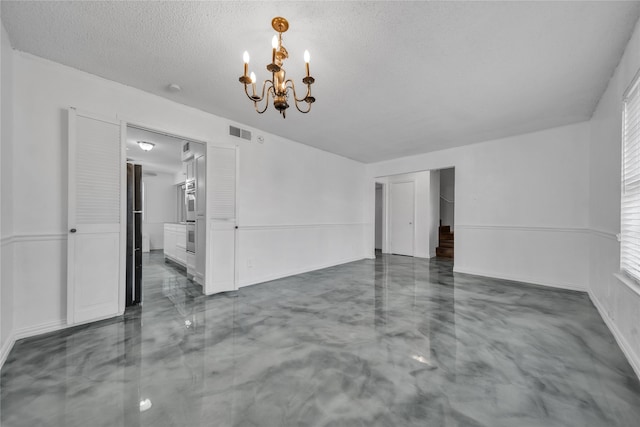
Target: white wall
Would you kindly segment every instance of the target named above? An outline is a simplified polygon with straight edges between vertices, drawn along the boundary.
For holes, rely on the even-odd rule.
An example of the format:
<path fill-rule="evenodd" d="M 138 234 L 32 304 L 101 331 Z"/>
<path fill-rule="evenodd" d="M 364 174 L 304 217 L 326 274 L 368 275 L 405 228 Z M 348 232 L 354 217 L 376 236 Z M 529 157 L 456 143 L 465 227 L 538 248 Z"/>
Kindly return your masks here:
<path fill-rule="evenodd" d="M 365 168 L 363 164 L 278 137 L 271 135 L 264 144 L 255 144 L 250 156 L 248 151 L 240 153 L 238 260 L 240 287 L 310 270 L 346 262 L 365 257 L 363 210 L 366 189 Z M 373 226 L 373 218 L 368 225 Z"/>
<path fill-rule="evenodd" d="M 442 225 L 449 225 L 453 231 L 455 225 L 454 223 L 455 187 L 455 169 L 453 168 L 440 170 L 440 194 L 445 200 L 440 200 L 440 218 L 442 221 Z M 454 203 L 447 202 L 446 200 L 450 201 Z"/>
<path fill-rule="evenodd" d="M 144 187 L 144 204 L 143 209 L 144 213 L 143 218 L 142 230 L 144 234 L 149 236 L 151 250 L 159 249 L 163 249 L 164 243 L 164 223 L 175 222 L 177 215 L 177 191 L 174 182 L 175 175 L 159 173 L 155 176 L 147 176 L 143 174 L 142 182 Z"/>
<path fill-rule="evenodd" d="M 588 281 L 588 171 L 589 123 L 585 122 L 523 135 L 368 165 L 370 183 L 377 177 L 423 170 L 431 170 L 455 167 L 456 179 L 455 227 L 456 239 L 455 271 L 516 280 L 573 289 L 586 290 Z M 373 247 L 373 228 L 366 233 L 370 243 L 369 247 Z M 373 191 L 370 191 L 369 211 L 373 212 Z"/>
<path fill-rule="evenodd" d="M 238 259 L 240 284 L 244 285 L 365 257 L 364 230 L 365 167 L 360 163 L 243 126 L 265 136 L 264 144 L 250 143 L 228 135 L 228 120 L 122 85 L 17 51 L 15 58 L 14 162 L 16 170 L 29 170 L 14 185 L 14 229 L 16 278 L 15 313 L 16 335 L 26 336 L 63 327 L 65 322 L 66 280 L 66 172 L 66 110 L 69 106 L 104 115 L 121 117 L 136 124 L 197 140 L 220 144 L 240 144 Z"/>
<path fill-rule="evenodd" d="M 14 314 L 13 303 L 14 284 L 13 277 L 13 245 L 11 237 L 13 225 L 12 221 L 13 193 L 12 185 L 13 181 L 12 149 L 13 133 L 13 52 L 4 26 L 2 25 L 0 37 L 1 46 L 0 67 L 0 76 L 1 86 L 0 90 L 1 104 L 0 108 L 1 124 L 0 136 L 1 140 L 0 147 L 0 187 L 1 191 L 0 202 L 0 318 L 0 366 L 1 366 L 13 344 Z"/>
<path fill-rule="evenodd" d="M 590 189 L 589 218 L 590 236 L 590 296 L 617 339 L 638 375 L 640 376 L 640 335 L 638 331 L 640 323 L 640 291 L 631 289 L 613 275 L 619 271 L 619 256 L 620 246 L 615 235 L 620 232 L 620 198 L 622 95 L 640 68 L 640 24 L 637 24 L 624 55 L 599 103 L 590 123 L 591 127 L 589 187 Z"/>

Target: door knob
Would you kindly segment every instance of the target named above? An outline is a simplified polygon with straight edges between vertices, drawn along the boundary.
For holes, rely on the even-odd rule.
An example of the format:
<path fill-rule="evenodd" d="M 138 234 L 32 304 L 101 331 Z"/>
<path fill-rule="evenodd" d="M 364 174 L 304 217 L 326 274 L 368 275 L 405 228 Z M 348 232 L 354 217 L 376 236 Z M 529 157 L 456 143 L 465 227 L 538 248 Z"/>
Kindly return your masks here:
<path fill-rule="evenodd" d="M 73 229 L 70 229 L 70 233 L 76 233 L 77 230 L 75 228 L 71 228 Z"/>

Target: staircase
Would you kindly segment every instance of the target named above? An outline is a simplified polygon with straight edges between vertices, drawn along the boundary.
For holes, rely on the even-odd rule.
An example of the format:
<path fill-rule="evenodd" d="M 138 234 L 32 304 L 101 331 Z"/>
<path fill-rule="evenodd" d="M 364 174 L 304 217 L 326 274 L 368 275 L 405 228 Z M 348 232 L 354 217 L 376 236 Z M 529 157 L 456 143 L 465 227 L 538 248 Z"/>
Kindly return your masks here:
<path fill-rule="evenodd" d="M 439 257 L 450 258 L 454 258 L 454 235 L 451 231 L 450 226 L 442 226 L 442 224 L 439 228 L 439 245 L 436 249 L 436 256 Z"/>

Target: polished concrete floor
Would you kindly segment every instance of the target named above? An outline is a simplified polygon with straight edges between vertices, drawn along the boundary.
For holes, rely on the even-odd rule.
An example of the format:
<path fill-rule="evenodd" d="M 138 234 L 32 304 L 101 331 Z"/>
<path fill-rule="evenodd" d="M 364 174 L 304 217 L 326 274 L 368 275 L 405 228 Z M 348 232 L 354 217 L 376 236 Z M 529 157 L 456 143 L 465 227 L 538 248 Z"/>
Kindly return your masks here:
<path fill-rule="evenodd" d="M 640 383 L 586 294 L 452 273 L 451 261 L 381 256 L 241 289 L 236 294 L 207 297 L 180 272 L 163 263 L 161 253 L 145 258 L 143 306 L 130 310 L 121 318 L 17 342 L 2 371 L 0 413 L 2 426 L 128 426 L 398 426 L 640 426 Z"/>

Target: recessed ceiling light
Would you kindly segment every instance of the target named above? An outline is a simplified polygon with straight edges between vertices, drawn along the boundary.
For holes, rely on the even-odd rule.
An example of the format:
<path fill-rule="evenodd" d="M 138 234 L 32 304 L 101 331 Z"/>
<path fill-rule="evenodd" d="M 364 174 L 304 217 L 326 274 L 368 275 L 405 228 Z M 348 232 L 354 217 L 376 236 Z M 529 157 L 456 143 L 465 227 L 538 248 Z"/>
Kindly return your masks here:
<path fill-rule="evenodd" d="M 142 150 L 145 151 L 149 151 L 153 149 L 155 145 L 154 143 L 146 141 L 137 141 L 137 143 Z"/>

